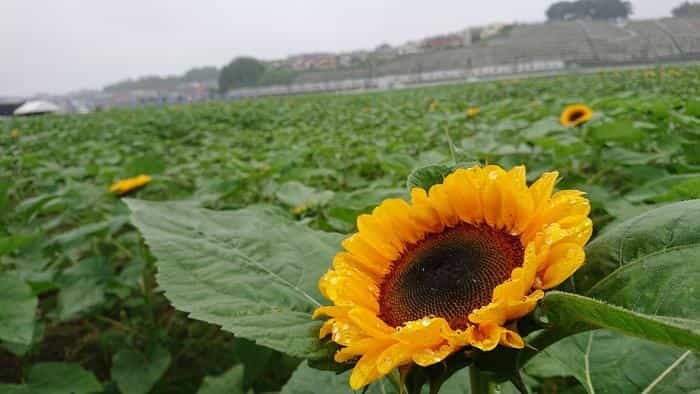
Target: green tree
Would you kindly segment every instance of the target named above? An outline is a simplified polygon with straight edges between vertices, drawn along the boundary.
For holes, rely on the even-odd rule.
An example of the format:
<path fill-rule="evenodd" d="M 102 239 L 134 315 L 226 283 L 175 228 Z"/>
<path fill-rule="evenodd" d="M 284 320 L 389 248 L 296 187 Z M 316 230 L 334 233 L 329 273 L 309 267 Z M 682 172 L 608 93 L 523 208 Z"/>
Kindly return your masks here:
<path fill-rule="evenodd" d="M 248 87 L 257 85 L 265 70 L 264 64 L 256 59 L 251 57 L 238 57 L 222 68 L 219 77 L 218 83 L 220 92 L 224 92 L 234 88 Z"/>
<path fill-rule="evenodd" d="M 552 4 L 546 11 L 546 16 L 549 21 L 554 21 L 584 19 L 602 20 L 625 19 L 629 17 L 632 13 L 632 6 L 629 1 L 617 0 L 578 0 L 573 2 L 563 1 Z"/>
<path fill-rule="evenodd" d="M 212 66 L 204 66 L 190 69 L 183 75 L 183 80 L 187 82 L 201 82 L 205 81 L 218 80 L 219 76 L 219 68 Z"/>
<path fill-rule="evenodd" d="M 700 3 L 692 3 L 687 1 L 672 10 L 672 15 L 675 17 L 700 17 Z"/>

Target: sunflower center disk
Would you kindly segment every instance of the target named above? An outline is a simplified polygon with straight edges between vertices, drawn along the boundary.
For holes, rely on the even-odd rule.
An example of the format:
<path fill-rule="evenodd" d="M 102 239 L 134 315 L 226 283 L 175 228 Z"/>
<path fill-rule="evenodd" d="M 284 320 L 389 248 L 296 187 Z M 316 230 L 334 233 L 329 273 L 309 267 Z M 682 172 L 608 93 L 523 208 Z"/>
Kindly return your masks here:
<path fill-rule="evenodd" d="M 583 111 L 576 111 L 570 115 L 570 121 L 576 121 L 583 117 L 585 115 Z"/>
<path fill-rule="evenodd" d="M 430 235 L 417 244 L 409 246 L 404 254 L 392 264 L 390 272 L 384 277 L 380 287 L 379 303 L 380 307 L 380 318 L 390 325 L 396 327 L 406 322 L 423 318 L 427 316 L 445 318 L 453 329 L 461 329 L 467 326 L 467 317 L 470 312 L 489 303 L 491 299 L 493 289 L 510 277 L 512 270 L 523 263 L 523 249 L 518 238 L 484 225 L 475 226 L 467 223 L 446 230 L 442 233 Z"/>

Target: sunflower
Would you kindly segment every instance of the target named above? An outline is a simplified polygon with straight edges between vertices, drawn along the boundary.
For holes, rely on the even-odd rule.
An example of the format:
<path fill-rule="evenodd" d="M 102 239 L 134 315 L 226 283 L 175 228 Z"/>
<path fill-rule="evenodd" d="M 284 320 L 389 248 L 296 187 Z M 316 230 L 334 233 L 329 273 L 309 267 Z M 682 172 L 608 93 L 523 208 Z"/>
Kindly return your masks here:
<path fill-rule="evenodd" d="M 17 138 L 19 135 L 19 130 L 17 129 L 14 129 L 9 132 L 10 137 Z"/>
<path fill-rule="evenodd" d="M 572 126 L 576 126 L 586 122 L 591 119 L 593 114 L 593 110 L 589 107 L 585 105 L 581 104 L 577 104 L 573 105 L 570 105 L 565 108 L 560 117 L 560 121 L 562 125 L 568 127 Z"/>
<path fill-rule="evenodd" d="M 438 101 L 434 99 L 431 103 L 429 109 L 430 112 L 432 112 L 436 111 L 439 105 Z"/>
<path fill-rule="evenodd" d="M 466 110 L 466 115 L 469 117 L 473 117 L 479 114 L 480 113 L 480 109 L 477 107 L 472 107 Z"/>
<path fill-rule="evenodd" d="M 142 174 L 138 176 L 117 181 L 110 187 L 110 191 L 119 195 L 124 195 L 149 183 L 153 179 L 147 175 Z"/>
<path fill-rule="evenodd" d="M 470 347 L 489 352 L 499 345 L 522 349 L 524 343 L 516 328 L 517 320 L 531 312 L 546 290 L 556 286 L 573 274 L 584 262 L 583 245 L 589 240 L 592 230 L 589 202 L 579 190 L 564 190 L 552 194 L 557 172 L 545 173 L 528 188 L 525 167 L 519 166 L 507 171 L 497 165 L 456 170 L 428 191 L 417 187 L 412 190 L 410 204 L 401 199 L 386 199 L 370 213 L 357 218 L 358 231 L 343 241 L 344 250 L 335 256 L 330 270 L 318 281 L 321 292 L 334 305 L 319 307 L 313 317 L 328 316 L 320 330 L 320 338 L 328 336 L 342 348 L 334 355 L 337 362 L 357 360 L 350 378 L 351 388 L 358 389 L 388 373 L 396 367 L 413 363 L 423 366 L 435 364 L 462 348 Z"/>

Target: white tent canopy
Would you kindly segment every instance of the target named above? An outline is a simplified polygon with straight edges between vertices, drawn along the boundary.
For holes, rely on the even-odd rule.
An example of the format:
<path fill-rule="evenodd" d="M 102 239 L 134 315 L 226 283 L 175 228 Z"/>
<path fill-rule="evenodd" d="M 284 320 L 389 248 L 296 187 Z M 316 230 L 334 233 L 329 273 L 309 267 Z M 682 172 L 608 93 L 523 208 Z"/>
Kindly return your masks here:
<path fill-rule="evenodd" d="M 28 115 L 46 113 L 56 113 L 61 112 L 61 108 L 55 104 L 48 101 L 38 100 L 31 100 L 26 102 L 16 109 L 13 113 L 15 115 Z"/>

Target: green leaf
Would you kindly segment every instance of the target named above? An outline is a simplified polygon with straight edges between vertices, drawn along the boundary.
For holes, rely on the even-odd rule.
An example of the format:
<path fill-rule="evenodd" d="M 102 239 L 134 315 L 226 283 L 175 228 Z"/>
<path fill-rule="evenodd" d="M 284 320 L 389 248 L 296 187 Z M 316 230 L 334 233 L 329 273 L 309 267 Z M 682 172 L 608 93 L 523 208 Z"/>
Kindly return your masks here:
<path fill-rule="evenodd" d="M 32 366 L 29 372 L 26 383 L 21 385 L 0 385 L 0 392 L 5 393 L 40 394 L 61 394 L 94 393 L 102 391 L 102 386 L 92 373 L 85 370 L 77 364 L 51 362 L 36 364 Z"/>
<path fill-rule="evenodd" d="M 583 296 L 556 291 L 550 291 L 545 296 L 540 307 L 546 319 L 547 324 L 557 327 L 567 329 L 571 332 L 582 331 L 592 328 L 607 328 L 629 336 L 633 336 L 668 345 L 696 351 L 700 351 L 700 322 L 694 320 L 648 315 L 632 311 Z"/>
<path fill-rule="evenodd" d="M 533 123 L 524 129 L 520 130 L 518 134 L 526 139 L 531 140 L 546 136 L 548 134 L 555 131 L 560 131 L 565 129 L 561 124 L 559 120 L 555 117 L 545 117 Z"/>
<path fill-rule="evenodd" d="M 8 208 L 9 202 L 9 192 L 12 185 L 9 181 L 4 180 L 0 180 L 0 219 L 4 216 L 6 212 L 9 212 Z"/>
<path fill-rule="evenodd" d="M 61 289 L 58 296 L 58 307 L 59 317 L 63 322 L 74 318 L 81 312 L 89 310 L 102 304 L 105 299 L 105 284 L 113 275 L 112 268 L 106 260 L 100 257 L 93 257 L 81 261 L 77 264 L 62 272 L 59 281 Z"/>
<path fill-rule="evenodd" d="M 445 177 L 454 171 L 454 166 L 443 164 L 434 164 L 414 169 L 409 175 L 407 179 L 407 188 L 410 190 L 415 187 L 422 188 L 428 191 L 432 185 L 442 183 Z"/>
<path fill-rule="evenodd" d="M 307 362 L 302 362 L 292 375 L 288 382 L 282 388 L 279 394 L 305 394 L 318 392 L 321 387 L 323 392 L 332 393 L 353 393 L 349 384 L 349 379 L 350 371 L 340 374 L 329 371 L 319 371 L 308 366 Z"/>
<path fill-rule="evenodd" d="M 671 175 L 658 179 L 654 180 L 632 190 L 633 191 L 625 195 L 626 199 L 633 202 L 652 201 L 668 201 L 676 193 L 682 193 L 684 187 L 695 186 L 694 190 L 696 195 L 700 190 L 697 183 L 700 182 L 700 174 L 683 174 L 681 175 Z M 680 195 L 679 197 L 692 197 L 692 192 L 685 195 L 687 196 Z"/>
<path fill-rule="evenodd" d="M 171 357 L 167 349 L 161 346 L 153 346 L 146 354 L 130 349 L 125 349 L 120 351 L 114 355 L 113 360 L 111 374 L 112 378 L 123 393 L 146 394 L 162 376 L 170 365 Z"/>
<path fill-rule="evenodd" d="M 26 345 L 31 344 L 34 329 L 34 325 L 38 302 L 30 287 L 16 274 L 12 272 L 0 272 L 0 340 Z"/>
<path fill-rule="evenodd" d="M 696 373 L 700 367 L 700 359 L 696 353 L 626 336 L 605 330 L 597 330 L 569 337 L 543 350 L 526 365 L 525 370 L 529 375 L 541 377 L 566 376 L 574 376 L 589 393 L 690 393 L 700 389 L 700 375 Z"/>
<path fill-rule="evenodd" d="M 133 177 L 141 174 L 152 175 L 163 173 L 167 166 L 161 155 L 152 155 L 150 156 L 144 156 L 135 158 L 126 164 L 124 170 L 124 177 Z"/>
<path fill-rule="evenodd" d="M 304 210 L 304 209 L 325 204 L 333 198 L 334 193 L 326 190 L 320 191 L 295 181 L 291 181 L 282 185 L 276 193 L 276 197 L 284 204 L 299 210 Z"/>
<path fill-rule="evenodd" d="M 640 128 L 631 120 L 619 120 L 608 123 L 598 124 L 590 129 L 590 135 L 593 140 L 604 143 L 607 142 L 630 143 L 636 142 L 642 140 L 646 132 L 644 129 Z"/>
<path fill-rule="evenodd" d="M 129 221 L 125 216 L 117 216 L 105 221 L 84 225 L 53 237 L 52 242 L 54 242 L 65 246 L 79 242 L 83 242 L 87 239 L 93 237 L 99 233 L 115 232 Z"/>
<path fill-rule="evenodd" d="M 306 361 L 300 364 L 280 392 L 280 394 L 304 394 L 317 393 L 350 394 L 354 393 L 373 394 L 399 394 L 393 383 L 387 378 L 380 379 L 370 384 L 365 391 L 361 390 L 355 392 L 350 388 L 349 381 L 351 371 L 347 371 L 339 374 L 329 371 L 322 371 L 309 367 Z"/>
<path fill-rule="evenodd" d="M 236 365 L 224 373 L 216 377 L 210 376 L 205 377 L 203 382 L 197 393 L 199 394 L 241 394 L 245 393 L 243 385 L 244 373 L 244 369 L 243 365 Z"/>
<path fill-rule="evenodd" d="M 586 262 L 576 274 L 574 280 L 576 292 L 584 294 L 605 277 L 626 265 L 638 264 L 634 271 L 640 272 L 650 264 L 654 267 L 654 272 L 646 272 L 645 276 L 654 275 L 661 269 L 677 272 L 694 272 L 693 277 L 698 278 L 697 264 L 689 263 L 700 255 L 700 200 L 691 200 L 667 205 L 651 210 L 606 229 L 586 247 Z M 677 264 L 679 256 L 691 257 L 691 260 Z M 670 293 L 663 296 L 670 297 Z"/>
<path fill-rule="evenodd" d="M 323 302 L 317 286 L 318 279 L 328 268 L 339 247 L 342 236 L 338 234 L 319 232 L 285 218 L 278 209 L 262 206 L 255 206 L 236 211 L 216 211 L 194 208 L 185 204 L 126 200 L 132 212 L 132 221 L 140 230 L 158 261 L 159 272 L 157 278 L 166 295 L 177 309 L 190 313 L 191 317 L 221 326 L 241 337 L 251 339 L 260 344 L 297 357 L 320 358 L 328 356 L 330 349 L 317 338 L 320 322 L 311 319 L 311 312 Z"/>

